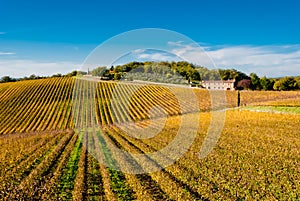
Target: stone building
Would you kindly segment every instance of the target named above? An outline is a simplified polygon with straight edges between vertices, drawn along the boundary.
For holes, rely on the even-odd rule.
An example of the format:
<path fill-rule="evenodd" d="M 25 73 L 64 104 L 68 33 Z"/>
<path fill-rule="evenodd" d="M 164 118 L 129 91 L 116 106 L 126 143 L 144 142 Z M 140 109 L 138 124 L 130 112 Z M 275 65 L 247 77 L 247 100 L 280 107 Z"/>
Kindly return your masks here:
<path fill-rule="evenodd" d="M 203 81 L 201 82 L 202 86 L 203 87 L 209 90 L 235 90 L 234 84 L 235 82 L 235 80 L 211 80 L 207 81 Z"/>

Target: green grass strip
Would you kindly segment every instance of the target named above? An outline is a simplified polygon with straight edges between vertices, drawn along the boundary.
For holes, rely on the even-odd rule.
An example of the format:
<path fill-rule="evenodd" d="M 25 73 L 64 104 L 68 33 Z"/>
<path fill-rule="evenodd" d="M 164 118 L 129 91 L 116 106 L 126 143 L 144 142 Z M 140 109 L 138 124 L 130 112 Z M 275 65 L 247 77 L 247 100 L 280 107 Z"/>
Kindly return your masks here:
<path fill-rule="evenodd" d="M 109 174 L 111 187 L 117 198 L 117 200 L 133 200 L 135 199 L 134 194 L 132 190 L 126 182 L 126 178 L 124 174 L 120 171 L 118 171 L 113 168 L 107 168 Z M 109 149 L 108 149 L 105 141 L 101 135 L 102 135 L 98 130 L 97 132 L 98 142 L 99 142 L 102 153 L 104 155 L 104 159 L 106 163 L 112 167 L 117 167 L 117 161 L 113 158 L 112 154 Z"/>
<path fill-rule="evenodd" d="M 81 133 L 72 151 L 68 162 L 65 169 L 63 171 L 62 178 L 61 176 L 61 181 L 58 187 L 59 188 L 59 192 L 61 192 L 60 197 L 68 200 L 72 198 L 72 191 L 74 188 L 75 180 L 78 167 L 78 164 L 82 147 L 82 138 L 83 134 Z"/>
<path fill-rule="evenodd" d="M 264 112 L 270 112 L 287 113 L 296 114 L 300 114 L 300 107 L 293 107 L 277 106 L 249 106 L 245 107 L 242 108 L 249 110 L 253 111 L 252 110 Z"/>

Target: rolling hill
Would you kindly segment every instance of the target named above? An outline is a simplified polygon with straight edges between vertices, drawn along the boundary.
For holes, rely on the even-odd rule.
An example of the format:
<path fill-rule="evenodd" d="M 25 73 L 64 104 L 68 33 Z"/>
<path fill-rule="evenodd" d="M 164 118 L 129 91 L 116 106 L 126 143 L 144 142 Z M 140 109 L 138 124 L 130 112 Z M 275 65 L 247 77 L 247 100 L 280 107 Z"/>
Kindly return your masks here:
<path fill-rule="evenodd" d="M 168 87 L 160 85 L 141 85 L 128 82 L 98 82 L 73 78 L 49 78 L 0 84 L 0 180 L 0 200 L 171 200 L 212 200 L 221 199 L 230 200 L 238 198 L 243 199 L 298 199 L 300 190 L 299 182 L 300 178 L 299 159 L 300 141 L 299 134 L 300 116 L 296 114 L 285 114 L 249 111 L 242 108 L 236 109 L 238 91 L 225 91 L 226 107 L 234 108 L 226 111 L 226 120 L 220 139 L 208 157 L 200 160 L 199 153 L 207 135 L 212 119 L 211 110 L 220 108 L 219 104 L 212 104 L 211 99 L 212 92 L 199 89 Z M 300 106 L 299 91 L 284 92 L 242 91 L 241 96 L 242 105 L 254 105 L 296 107 Z M 190 124 L 184 131 L 195 130 L 195 138 L 189 138 L 189 133 L 182 134 L 185 138 L 178 134 L 185 120 Z M 164 148 L 175 143 L 176 139 L 183 148 L 190 139 L 191 144 L 183 151 Z M 134 136 L 136 129 L 142 129 L 143 133 L 139 132 Z M 195 99 L 186 94 L 194 94 Z"/>

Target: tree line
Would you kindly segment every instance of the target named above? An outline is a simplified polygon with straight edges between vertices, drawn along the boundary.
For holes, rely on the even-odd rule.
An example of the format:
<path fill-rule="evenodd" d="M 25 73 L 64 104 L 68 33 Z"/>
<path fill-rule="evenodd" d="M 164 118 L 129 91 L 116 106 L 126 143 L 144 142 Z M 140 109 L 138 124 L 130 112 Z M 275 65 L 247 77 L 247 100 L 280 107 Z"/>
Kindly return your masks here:
<path fill-rule="evenodd" d="M 237 85 L 237 88 L 245 89 L 258 90 L 271 90 L 282 91 L 295 90 L 299 90 L 300 88 L 300 76 L 296 77 L 291 77 L 293 76 L 288 77 L 278 78 L 269 78 L 265 77 L 265 76 L 260 78 L 257 74 L 253 73 L 251 73 L 249 77 L 251 78 L 249 79 L 244 79 L 239 81 Z"/>
<path fill-rule="evenodd" d="M 239 90 L 279 90 L 277 91 L 286 90 L 295 90 L 300 89 L 300 76 L 296 77 L 270 78 L 265 77 L 260 77 L 256 74 L 252 73 L 249 75 L 235 69 L 209 69 L 205 67 L 189 63 L 185 61 L 173 62 L 152 62 L 148 61 L 146 62 L 130 62 L 126 64 L 122 65 L 112 66 L 108 68 L 104 66 L 96 68 L 88 73 L 94 76 L 101 76 L 105 77 L 109 79 L 119 80 L 123 78 L 127 79 L 126 78 L 126 74 L 132 72 L 136 73 L 151 74 L 163 76 L 167 79 L 174 76 L 179 75 L 183 78 L 188 82 L 199 82 L 199 83 L 203 80 L 235 80 L 235 88 Z"/>
<path fill-rule="evenodd" d="M 46 77 L 36 76 L 34 74 L 28 77 L 20 78 L 12 78 L 8 76 L 5 76 L 0 79 L 0 83 L 20 81 L 25 80 L 42 79 L 52 77 L 71 77 L 79 74 L 83 75 L 88 74 L 95 76 L 99 76 L 103 77 L 107 80 L 135 79 L 134 74 L 139 76 L 144 75 L 153 81 L 153 78 L 158 77 L 165 82 L 176 83 L 182 83 L 182 81 L 186 79 L 186 83 L 197 82 L 201 84 L 201 80 L 235 80 L 235 88 L 239 90 L 296 90 L 300 89 L 300 76 L 296 77 L 271 78 L 261 77 L 254 73 L 248 75 L 233 68 L 231 69 L 209 69 L 205 67 L 196 65 L 185 61 L 173 62 L 155 62 L 148 61 L 144 62 L 131 62 L 122 65 L 112 66 L 109 69 L 105 66 L 97 67 L 88 72 L 74 71 L 64 75 L 58 74 Z M 180 77 L 182 80 L 179 80 Z"/>
<path fill-rule="evenodd" d="M 22 78 L 13 78 L 9 76 L 4 76 L 0 79 L 0 83 L 13 82 L 21 81 L 26 80 L 31 80 L 42 79 L 58 77 L 72 77 L 77 75 L 78 73 L 79 72 L 75 70 L 71 72 L 63 75 L 63 74 L 58 73 L 51 76 L 38 76 L 34 74 L 31 75 L 27 77 L 28 76 L 26 76 Z"/>

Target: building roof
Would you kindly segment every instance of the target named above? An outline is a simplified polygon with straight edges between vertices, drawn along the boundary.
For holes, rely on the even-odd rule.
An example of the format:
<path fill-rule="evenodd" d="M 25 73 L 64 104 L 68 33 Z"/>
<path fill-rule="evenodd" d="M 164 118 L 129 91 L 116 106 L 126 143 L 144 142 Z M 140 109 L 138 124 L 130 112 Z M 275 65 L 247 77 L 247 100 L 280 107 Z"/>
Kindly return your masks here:
<path fill-rule="evenodd" d="M 203 80 L 202 83 L 233 83 L 236 81 L 234 80 Z"/>

